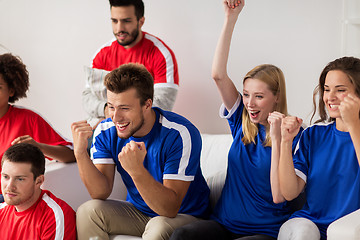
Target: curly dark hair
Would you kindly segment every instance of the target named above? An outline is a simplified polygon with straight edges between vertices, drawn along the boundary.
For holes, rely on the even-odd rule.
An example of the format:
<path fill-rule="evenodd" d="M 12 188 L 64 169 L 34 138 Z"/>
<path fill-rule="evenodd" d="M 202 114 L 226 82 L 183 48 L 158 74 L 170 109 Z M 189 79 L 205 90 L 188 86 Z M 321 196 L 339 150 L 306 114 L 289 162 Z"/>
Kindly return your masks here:
<path fill-rule="evenodd" d="M 29 88 L 29 75 L 25 65 L 22 61 L 20 57 L 7 53 L 0 55 L 0 75 L 7 84 L 9 89 L 11 89 L 14 91 L 14 95 L 9 98 L 9 103 L 13 103 L 21 98 L 26 97 L 26 93 Z"/>

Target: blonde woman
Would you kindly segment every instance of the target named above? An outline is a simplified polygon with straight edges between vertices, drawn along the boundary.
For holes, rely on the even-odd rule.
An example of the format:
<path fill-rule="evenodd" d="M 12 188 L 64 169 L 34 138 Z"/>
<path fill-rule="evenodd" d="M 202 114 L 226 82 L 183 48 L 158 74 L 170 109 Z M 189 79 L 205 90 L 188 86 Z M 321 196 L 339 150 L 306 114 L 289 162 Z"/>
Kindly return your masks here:
<path fill-rule="evenodd" d="M 239 14 L 244 6 L 244 0 L 236 2 L 223 2 L 225 13 L 225 21 L 215 53 L 212 70 L 212 74 L 223 101 L 220 111 L 220 116 L 228 120 L 233 138 L 233 142 L 228 154 L 228 169 L 224 187 L 210 220 L 199 221 L 177 229 L 173 234 L 171 240 L 207 239 L 206 240 L 258 239 L 265 240 L 276 239 L 281 224 L 287 220 L 290 215 L 290 208 L 280 192 L 277 171 L 280 152 L 280 141 L 281 133 L 280 128 L 281 120 L 287 113 L 285 81 L 282 71 L 274 65 L 266 64 L 255 67 L 245 77 L 243 81 L 243 94 L 241 95 L 227 73 L 227 63 L 232 33 Z"/>

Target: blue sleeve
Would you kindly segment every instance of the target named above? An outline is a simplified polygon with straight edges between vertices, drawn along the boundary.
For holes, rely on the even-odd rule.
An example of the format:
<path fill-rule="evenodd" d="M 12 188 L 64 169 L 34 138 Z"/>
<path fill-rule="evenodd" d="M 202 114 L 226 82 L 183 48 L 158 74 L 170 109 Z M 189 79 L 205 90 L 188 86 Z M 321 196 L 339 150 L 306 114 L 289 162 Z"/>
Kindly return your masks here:
<path fill-rule="evenodd" d="M 200 156 L 202 143 L 200 134 L 198 130 L 192 125 L 188 126 L 183 126 L 175 135 L 173 139 L 169 144 L 167 150 L 165 163 L 164 170 L 163 179 L 169 179 L 187 181 L 193 181 L 200 165 Z"/>
<path fill-rule="evenodd" d="M 239 94 L 238 98 L 233 107 L 229 111 L 226 109 L 224 104 L 221 105 L 219 112 L 220 117 L 228 120 L 228 121 L 231 131 L 233 137 L 238 133 L 236 132 L 241 131 L 242 123 L 242 114 L 244 106 L 242 100 L 242 96 L 243 95 Z"/>
<path fill-rule="evenodd" d="M 299 139 L 296 145 L 294 156 L 293 158 L 294 166 L 296 173 L 296 174 L 306 182 L 307 177 L 309 168 L 308 156 L 309 152 L 309 141 L 310 143 L 309 136 L 309 128 L 307 128 L 307 129 L 298 134 L 297 137 L 300 135 Z M 294 146 L 295 138 L 294 140 L 293 144 Z"/>
<path fill-rule="evenodd" d="M 94 164 L 115 164 L 112 154 L 111 149 L 110 151 L 112 144 L 111 137 L 111 133 L 114 129 L 112 121 L 104 120 L 104 121 L 100 123 L 94 132 L 93 137 L 93 141 L 92 146 L 90 151 L 91 155 L 91 159 L 92 159 Z"/>

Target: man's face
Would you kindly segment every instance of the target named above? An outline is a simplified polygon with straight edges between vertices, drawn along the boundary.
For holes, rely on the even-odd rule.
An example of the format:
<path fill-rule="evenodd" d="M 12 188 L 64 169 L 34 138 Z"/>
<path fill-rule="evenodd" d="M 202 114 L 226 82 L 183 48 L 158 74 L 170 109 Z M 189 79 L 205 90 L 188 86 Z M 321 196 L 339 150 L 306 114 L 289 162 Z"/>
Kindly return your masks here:
<path fill-rule="evenodd" d="M 34 176 L 31 170 L 31 163 L 16 163 L 5 160 L 2 167 L 1 176 L 1 187 L 5 202 L 9 205 L 14 205 L 17 211 L 23 211 L 27 209 L 33 205 L 37 201 L 38 195 L 35 194 L 36 190 L 39 190 L 41 185 L 43 182 L 43 175 L 39 176 L 35 181 Z"/>
<path fill-rule="evenodd" d="M 146 135 L 147 133 L 144 128 L 144 116 L 145 106 L 141 106 L 139 96 L 138 98 L 136 90 L 133 88 L 128 90 L 121 93 L 114 93 L 110 91 L 107 91 L 107 95 L 109 112 L 112 120 L 116 127 L 117 133 L 120 138 L 126 139 L 132 136 L 137 137 L 141 137 Z"/>
<path fill-rule="evenodd" d="M 119 44 L 125 47 L 125 48 L 129 48 L 133 46 L 138 42 L 139 38 L 139 33 L 144 22 L 144 18 L 137 20 L 135 13 L 135 7 L 131 5 L 132 6 L 111 7 L 111 17 L 113 32 Z"/>

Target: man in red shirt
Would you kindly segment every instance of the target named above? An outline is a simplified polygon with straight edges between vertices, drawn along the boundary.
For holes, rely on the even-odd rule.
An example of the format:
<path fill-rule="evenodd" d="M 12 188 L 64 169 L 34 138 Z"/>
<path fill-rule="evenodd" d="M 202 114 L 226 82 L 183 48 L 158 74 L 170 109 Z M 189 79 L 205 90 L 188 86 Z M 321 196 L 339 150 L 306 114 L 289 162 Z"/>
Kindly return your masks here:
<path fill-rule="evenodd" d="M 106 101 L 106 90 L 103 84 L 104 77 L 109 72 L 119 67 L 120 65 L 132 62 L 144 65 L 154 78 L 154 98 L 153 105 L 164 110 L 171 110 L 174 104 L 176 98 L 179 82 L 177 62 L 173 51 L 160 39 L 148 33 L 141 30 L 145 21 L 144 12 L 144 4 L 142 0 L 110 0 L 111 19 L 113 32 L 115 38 L 100 48 L 96 53 L 90 68 L 85 68 L 87 75 L 86 87 L 82 94 L 82 98 L 83 106 L 89 117 L 88 121 L 94 127 L 102 120 L 109 117 L 107 113 Z"/>
<path fill-rule="evenodd" d="M 40 239 L 44 240 L 65 239 L 71 240 L 76 238 L 76 227 L 75 212 L 68 204 L 54 196 L 51 192 L 41 189 L 40 187 L 44 181 L 45 163 L 45 157 L 41 150 L 36 146 L 26 143 L 20 143 L 10 147 L 4 154 L 1 163 L 2 170 L 1 173 L 1 187 L 5 202 L 0 205 L 0 233 L 1 239 L 10 239 L 14 240 L 31 239 Z"/>

